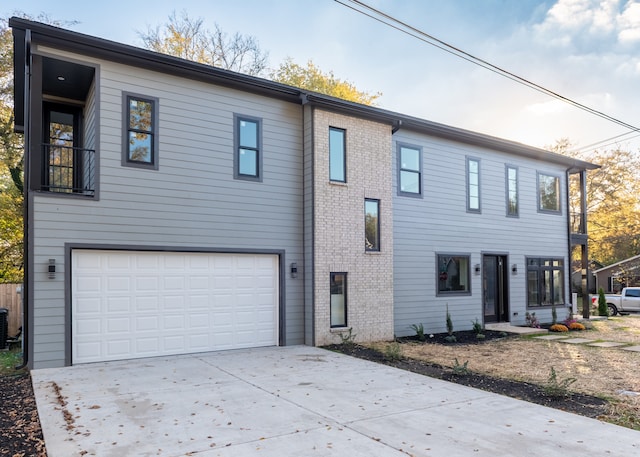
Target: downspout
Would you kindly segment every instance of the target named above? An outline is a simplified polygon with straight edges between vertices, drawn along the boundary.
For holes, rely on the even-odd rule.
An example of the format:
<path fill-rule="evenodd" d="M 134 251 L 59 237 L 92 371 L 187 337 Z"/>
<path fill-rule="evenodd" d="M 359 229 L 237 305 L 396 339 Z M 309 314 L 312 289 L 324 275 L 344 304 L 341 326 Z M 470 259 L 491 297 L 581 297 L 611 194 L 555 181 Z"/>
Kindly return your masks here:
<path fill-rule="evenodd" d="M 24 94 L 24 110 L 25 116 L 23 140 L 24 149 L 23 154 L 24 167 L 23 190 L 23 268 L 22 308 L 23 312 L 22 327 L 22 364 L 15 367 L 16 371 L 24 368 L 29 364 L 30 341 L 30 314 L 31 284 L 29 250 L 29 230 L 30 224 L 29 211 L 30 207 L 29 202 L 30 176 L 30 160 L 31 104 L 31 29 L 25 29 L 25 48 L 24 77 L 25 81 Z"/>

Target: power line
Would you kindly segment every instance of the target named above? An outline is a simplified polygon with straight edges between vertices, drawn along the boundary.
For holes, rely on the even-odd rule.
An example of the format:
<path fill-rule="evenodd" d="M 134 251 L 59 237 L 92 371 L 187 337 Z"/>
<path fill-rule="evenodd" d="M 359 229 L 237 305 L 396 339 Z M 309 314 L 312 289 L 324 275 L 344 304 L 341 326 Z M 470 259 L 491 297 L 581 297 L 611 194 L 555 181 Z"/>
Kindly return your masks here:
<path fill-rule="evenodd" d="M 600 143 L 636 132 L 640 132 L 640 128 L 637 127 L 573 100 L 502 68 L 452 45 L 402 21 L 392 16 L 370 6 L 359 0 L 333 0 L 336 2 L 361 14 L 428 44 L 502 76 L 515 82 L 562 101 L 582 110 L 628 129 L 631 131 L 594 144 Z"/>

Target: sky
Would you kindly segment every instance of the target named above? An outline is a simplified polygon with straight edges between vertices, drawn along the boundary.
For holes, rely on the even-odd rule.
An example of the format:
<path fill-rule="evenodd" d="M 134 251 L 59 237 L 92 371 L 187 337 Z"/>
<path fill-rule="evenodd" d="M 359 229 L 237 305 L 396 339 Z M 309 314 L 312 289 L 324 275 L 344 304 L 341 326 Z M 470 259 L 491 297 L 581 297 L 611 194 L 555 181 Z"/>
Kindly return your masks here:
<path fill-rule="evenodd" d="M 172 12 L 186 11 L 191 18 L 203 18 L 205 27 L 212 29 L 216 22 L 228 34 L 238 33 L 254 36 L 263 50 L 268 52 L 270 67 L 275 68 L 288 57 L 301 65 L 311 60 L 322 70 L 354 84 L 361 90 L 383 93 L 376 103 L 381 108 L 538 147 L 547 147 L 566 137 L 574 148 L 589 151 L 594 143 L 601 149 L 622 148 L 636 152 L 640 151 L 640 133 L 588 113 L 480 67 L 354 11 L 352 0 L 153 0 L 122 1 L 33 0 L 11 1 L 0 4 L 0 17 L 6 18 L 20 11 L 35 17 L 44 12 L 54 19 L 79 22 L 65 28 L 142 48 L 141 32 L 165 23 Z M 367 4 L 453 46 L 561 95 L 640 129 L 640 0 L 362 0 Z"/>

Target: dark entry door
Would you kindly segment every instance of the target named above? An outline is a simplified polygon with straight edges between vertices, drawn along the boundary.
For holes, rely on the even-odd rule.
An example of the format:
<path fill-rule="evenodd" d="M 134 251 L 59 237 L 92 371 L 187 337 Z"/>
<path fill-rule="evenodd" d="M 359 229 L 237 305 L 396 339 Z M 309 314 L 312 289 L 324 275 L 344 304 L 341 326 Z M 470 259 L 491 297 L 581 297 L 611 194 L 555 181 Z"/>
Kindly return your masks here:
<path fill-rule="evenodd" d="M 79 122 L 80 112 L 78 108 L 52 103 L 44 103 L 44 119 L 45 123 L 44 134 L 45 162 L 43 169 L 45 189 L 54 192 L 77 192 L 81 187 L 80 159 L 78 147 L 80 142 Z"/>
<path fill-rule="evenodd" d="M 483 297 L 484 317 L 485 323 L 498 322 L 509 322 L 509 317 L 507 272 L 507 260 L 506 256 L 494 255 L 483 255 Z"/>

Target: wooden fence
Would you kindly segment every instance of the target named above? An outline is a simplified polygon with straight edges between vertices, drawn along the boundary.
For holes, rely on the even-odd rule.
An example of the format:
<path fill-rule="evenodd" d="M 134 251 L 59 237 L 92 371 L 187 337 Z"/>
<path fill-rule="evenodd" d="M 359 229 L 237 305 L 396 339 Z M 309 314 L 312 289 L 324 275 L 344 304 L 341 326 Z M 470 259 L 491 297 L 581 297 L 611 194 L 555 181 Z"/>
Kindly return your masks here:
<path fill-rule="evenodd" d="M 16 291 L 23 286 L 19 284 L 0 284 L 0 308 L 4 308 L 8 309 L 8 336 L 15 336 L 17 333 L 19 328 L 22 324 L 22 296 Z"/>

